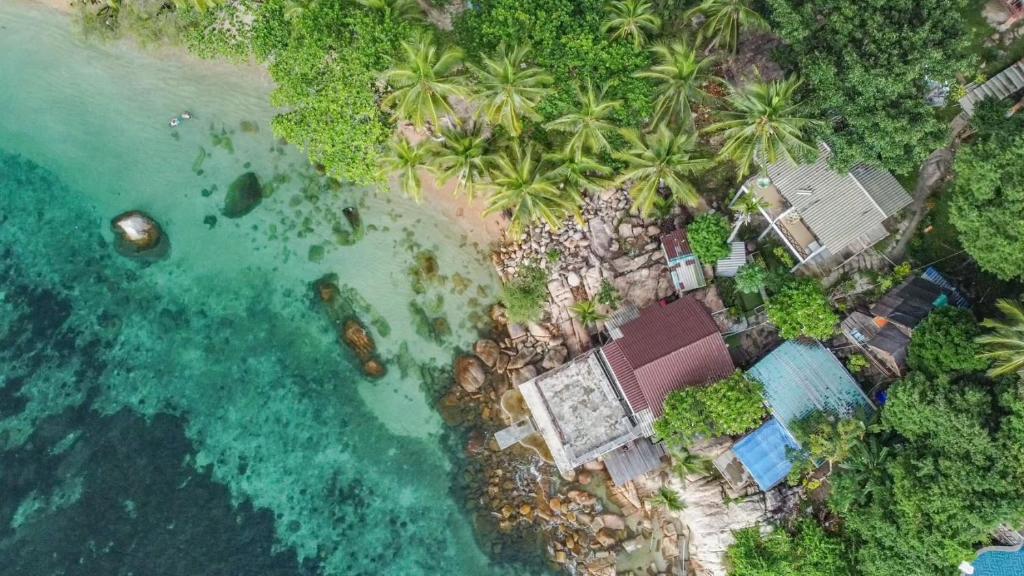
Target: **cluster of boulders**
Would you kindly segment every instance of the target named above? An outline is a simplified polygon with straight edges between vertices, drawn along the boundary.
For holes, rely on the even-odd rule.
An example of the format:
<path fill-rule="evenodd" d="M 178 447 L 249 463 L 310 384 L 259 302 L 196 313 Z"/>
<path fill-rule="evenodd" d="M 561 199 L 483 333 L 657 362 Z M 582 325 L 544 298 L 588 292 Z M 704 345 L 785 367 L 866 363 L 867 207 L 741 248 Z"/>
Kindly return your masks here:
<path fill-rule="evenodd" d="M 474 393 L 478 391 L 486 379 L 484 368 L 500 375 L 507 375 L 512 385 L 517 385 L 527 381 L 546 371 L 561 365 L 568 359 L 569 351 L 555 326 L 535 323 L 530 323 L 525 326 L 507 323 L 504 310 L 499 306 L 492 308 L 492 319 L 504 328 L 505 337 L 497 341 L 490 339 L 480 339 L 474 346 L 474 355 L 466 355 L 457 359 L 455 365 L 455 378 L 458 385 L 467 392 Z"/>

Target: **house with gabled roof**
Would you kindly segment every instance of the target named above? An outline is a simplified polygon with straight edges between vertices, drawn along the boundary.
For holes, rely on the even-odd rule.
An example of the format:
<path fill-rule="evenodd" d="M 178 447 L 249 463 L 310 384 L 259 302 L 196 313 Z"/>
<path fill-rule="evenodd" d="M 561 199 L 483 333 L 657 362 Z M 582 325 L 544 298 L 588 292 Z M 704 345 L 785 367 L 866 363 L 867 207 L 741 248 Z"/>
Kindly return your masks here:
<path fill-rule="evenodd" d="M 712 316 L 697 299 L 686 296 L 672 302 L 662 301 L 641 310 L 631 307 L 625 308 L 608 321 L 609 343 L 518 386 L 531 415 L 534 427 L 544 440 L 558 469 L 566 475 L 581 465 L 599 458 L 603 460 L 614 482 L 622 484 L 661 466 L 665 451 L 661 445 L 652 442 L 654 420 L 662 415 L 665 397 L 675 389 L 710 384 L 731 374 L 734 366 L 727 347 Z"/>
<path fill-rule="evenodd" d="M 741 188 L 734 201 L 744 194 L 754 194 L 763 202 L 760 211 L 768 225 L 760 235 L 759 240 L 773 233 L 798 262 L 794 269 L 827 270 L 828 265 L 868 248 L 889 235 L 884 223 L 912 202 L 912 198 L 892 174 L 883 169 L 864 165 L 855 166 L 849 173 L 839 173 L 830 166 L 831 151 L 822 143 L 817 161 L 807 164 L 797 164 L 787 160 L 768 165 L 764 174 L 750 179 Z"/>

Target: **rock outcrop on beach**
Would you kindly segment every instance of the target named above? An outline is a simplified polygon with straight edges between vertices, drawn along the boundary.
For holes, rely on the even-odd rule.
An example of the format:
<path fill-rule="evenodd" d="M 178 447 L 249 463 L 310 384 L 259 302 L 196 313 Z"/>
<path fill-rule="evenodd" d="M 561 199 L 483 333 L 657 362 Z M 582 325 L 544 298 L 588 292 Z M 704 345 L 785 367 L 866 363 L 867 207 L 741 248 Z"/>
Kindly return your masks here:
<path fill-rule="evenodd" d="M 249 213 L 259 205 L 263 198 L 263 188 L 255 172 L 246 172 L 232 182 L 225 196 L 224 205 L 221 213 L 228 218 L 239 218 Z"/>
<path fill-rule="evenodd" d="M 364 375 L 374 379 L 383 377 L 386 373 L 386 367 L 378 356 L 375 341 L 362 322 L 357 318 L 351 305 L 343 299 L 334 275 L 327 275 L 314 282 L 314 292 L 338 334 L 339 339 L 348 349 L 352 351 L 360 363 L 361 369 Z"/>
<path fill-rule="evenodd" d="M 112 219 L 111 228 L 115 236 L 115 247 L 120 254 L 133 258 L 150 261 L 158 260 L 166 257 L 170 249 L 170 242 L 160 226 L 156 221 L 144 212 L 133 210 L 119 215 Z"/>

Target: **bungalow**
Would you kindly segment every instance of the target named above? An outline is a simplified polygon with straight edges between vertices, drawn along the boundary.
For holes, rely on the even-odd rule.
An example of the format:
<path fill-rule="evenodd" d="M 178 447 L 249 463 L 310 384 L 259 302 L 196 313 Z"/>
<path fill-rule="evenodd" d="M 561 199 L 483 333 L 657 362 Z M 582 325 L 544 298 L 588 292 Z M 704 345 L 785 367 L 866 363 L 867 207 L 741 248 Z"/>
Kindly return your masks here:
<path fill-rule="evenodd" d="M 743 194 L 753 194 L 763 201 L 759 211 L 768 223 L 759 240 L 773 232 L 797 261 L 796 268 L 827 270 L 829 264 L 864 250 L 888 236 L 884 222 L 912 202 L 911 197 L 891 174 L 885 170 L 862 165 L 854 167 L 849 173 L 841 174 L 829 167 L 831 151 L 821 144 L 819 158 L 812 164 L 796 164 L 786 161 L 768 165 L 764 175 L 750 179 L 742 186 L 733 203 Z"/>
<path fill-rule="evenodd" d="M 661 240 L 662 248 L 667 264 L 672 284 L 677 293 L 681 294 L 688 291 L 704 287 L 706 283 L 702 265 L 697 257 L 690 248 L 685 227 L 664 235 Z"/>
<path fill-rule="evenodd" d="M 728 376 L 735 370 L 729 352 L 714 320 L 700 302 L 687 295 L 671 303 L 661 302 L 641 310 L 626 308 L 609 320 L 610 343 L 518 386 L 529 410 L 534 427 L 544 440 L 558 469 L 567 475 L 582 464 L 602 458 L 614 482 L 620 485 L 661 466 L 664 448 L 652 442 L 654 420 L 662 414 L 665 397 L 673 390 L 689 386 L 700 386 Z"/>
<path fill-rule="evenodd" d="M 856 382 L 834 355 L 817 341 L 810 344 L 787 341 L 759 361 L 746 373 L 763 385 L 765 403 L 773 417 L 768 422 L 736 443 L 714 460 L 715 464 L 730 484 L 737 488 L 752 480 L 763 491 L 769 490 L 784 480 L 792 468 L 788 455 L 791 450 L 801 447 L 792 432 L 792 425 L 815 411 L 822 411 L 841 417 L 850 417 L 866 411 L 873 411 L 874 407 Z"/>
<path fill-rule="evenodd" d="M 848 341 L 859 347 L 891 375 L 898 376 L 902 375 L 906 367 L 907 352 L 913 331 L 934 309 L 950 305 L 967 308 L 968 302 L 936 269 L 928 268 L 922 275 L 912 277 L 887 293 L 866 311 L 854 311 L 842 321 L 841 328 Z"/>

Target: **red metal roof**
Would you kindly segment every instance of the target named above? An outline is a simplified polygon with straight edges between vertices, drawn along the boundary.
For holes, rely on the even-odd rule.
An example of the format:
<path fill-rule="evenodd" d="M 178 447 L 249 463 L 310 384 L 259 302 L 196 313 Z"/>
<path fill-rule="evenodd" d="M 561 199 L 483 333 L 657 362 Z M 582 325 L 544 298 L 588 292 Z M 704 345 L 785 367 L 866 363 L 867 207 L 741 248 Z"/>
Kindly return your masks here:
<path fill-rule="evenodd" d="M 621 326 L 623 337 L 604 347 L 605 356 L 634 412 L 650 407 L 657 417 L 662 416 L 664 399 L 672 390 L 709 383 L 730 375 L 735 369 L 727 348 L 715 322 L 703 305 L 692 297 L 686 296 L 670 304 L 656 304 L 642 310 L 638 318 Z"/>
<path fill-rule="evenodd" d="M 670 261 L 676 258 L 692 254 L 692 251 L 688 243 L 688 239 L 686 233 L 686 228 L 676 230 L 663 236 L 661 240 L 663 248 L 667 256 Z"/>

